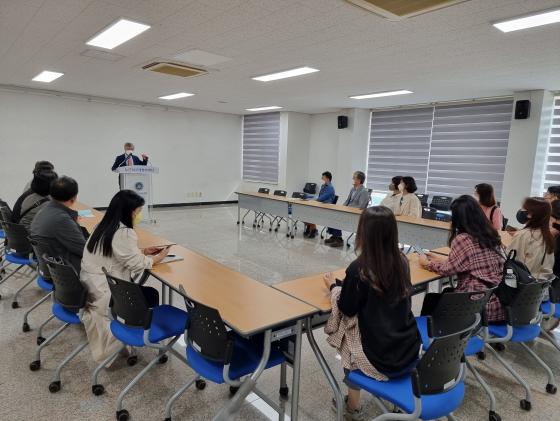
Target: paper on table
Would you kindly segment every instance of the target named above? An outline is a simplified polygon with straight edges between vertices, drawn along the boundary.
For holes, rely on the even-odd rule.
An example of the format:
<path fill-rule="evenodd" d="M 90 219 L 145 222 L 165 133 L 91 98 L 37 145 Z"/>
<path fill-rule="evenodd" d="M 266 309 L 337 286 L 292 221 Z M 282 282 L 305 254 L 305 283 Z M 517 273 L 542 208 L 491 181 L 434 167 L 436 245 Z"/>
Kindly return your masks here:
<path fill-rule="evenodd" d="M 80 210 L 78 211 L 78 215 L 81 217 L 87 217 L 92 218 L 94 217 L 93 212 L 89 209 L 85 209 L 87 210 Z"/>
<path fill-rule="evenodd" d="M 179 256 L 167 256 L 159 263 L 168 263 L 173 262 L 180 261 L 184 260 L 184 258 Z"/>

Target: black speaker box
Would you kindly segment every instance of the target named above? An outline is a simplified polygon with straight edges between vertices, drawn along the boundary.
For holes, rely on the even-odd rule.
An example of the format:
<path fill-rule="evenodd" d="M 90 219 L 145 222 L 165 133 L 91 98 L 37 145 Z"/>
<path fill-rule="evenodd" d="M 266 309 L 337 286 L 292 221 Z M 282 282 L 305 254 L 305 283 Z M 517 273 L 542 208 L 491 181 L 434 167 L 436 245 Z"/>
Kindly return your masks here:
<path fill-rule="evenodd" d="M 348 127 L 348 117 L 346 116 L 341 116 L 338 116 L 338 129 L 343 129 Z"/>
<path fill-rule="evenodd" d="M 526 119 L 529 117 L 530 113 L 530 108 L 531 104 L 529 100 L 518 100 L 520 101 L 516 101 L 515 108 L 515 119 Z"/>

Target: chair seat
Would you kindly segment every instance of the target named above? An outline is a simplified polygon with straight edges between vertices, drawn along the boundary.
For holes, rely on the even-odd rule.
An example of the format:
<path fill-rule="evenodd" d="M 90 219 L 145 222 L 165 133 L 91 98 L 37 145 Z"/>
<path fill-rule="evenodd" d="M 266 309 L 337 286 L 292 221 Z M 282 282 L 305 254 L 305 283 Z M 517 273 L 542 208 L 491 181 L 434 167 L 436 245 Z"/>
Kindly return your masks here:
<path fill-rule="evenodd" d="M 187 324 L 188 316 L 186 312 L 170 305 L 160 305 L 152 309 L 152 320 L 150 328 L 149 339 L 150 343 L 157 343 L 165 339 L 179 335 L 183 333 Z M 112 320 L 110 326 L 112 334 L 119 340 L 127 345 L 139 347 L 145 346 L 144 339 L 144 329 L 139 327 L 130 327 L 116 320 Z"/>
<path fill-rule="evenodd" d="M 13 252 L 8 252 L 10 253 L 6 253 L 5 258 L 7 261 L 13 264 L 22 265 L 29 265 L 35 263 L 35 260 L 33 260 L 28 257 L 21 256 Z"/>
<path fill-rule="evenodd" d="M 64 322 L 72 324 L 80 324 L 81 322 L 78 314 L 72 311 L 65 308 L 61 305 L 57 303 L 53 303 L 52 308 L 52 312 L 55 317 Z"/>
<path fill-rule="evenodd" d="M 414 319 L 416 319 L 417 327 L 421 337 L 423 350 L 426 351 L 429 347 L 430 343 L 430 339 L 427 330 L 427 317 L 423 316 L 419 316 Z M 469 339 L 466 349 L 465 347 L 465 356 L 471 356 L 481 351 L 484 347 L 484 342 L 479 336 L 474 336 Z"/>
<path fill-rule="evenodd" d="M 415 406 L 410 375 L 384 381 L 378 381 L 365 375 L 360 370 L 356 370 L 349 373 L 348 379 L 362 389 L 376 396 L 384 399 L 393 403 L 408 413 L 413 413 Z M 461 381 L 448 391 L 438 394 L 421 396 L 422 410 L 420 418 L 426 420 L 430 420 L 445 417 L 461 405 L 464 397 L 464 382 Z"/>
<path fill-rule="evenodd" d="M 541 304 L 541 312 L 542 312 L 544 316 L 548 316 L 551 310 L 551 303 L 550 301 L 546 301 Z M 556 318 L 560 318 L 560 303 L 555 303 L 555 310 L 553 315 L 552 316 Z"/>
<path fill-rule="evenodd" d="M 39 276 L 37 279 L 37 285 L 42 289 L 46 291 L 50 292 L 54 291 L 54 287 L 53 283 L 47 280 L 42 276 Z"/>
<path fill-rule="evenodd" d="M 5 234 L 4 230 L 1 230 L 0 228 L 0 239 L 5 239 Z"/>
<path fill-rule="evenodd" d="M 517 326 L 513 326 L 513 334 L 510 340 L 512 342 L 526 342 L 531 341 L 538 337 L 540 333 L 540 325 L 536 324 L 531 325 Z M 493 336 L 499 338 L 504 338 L 507 334 L 507 324 L 489 324 L 489 333 Z"/>
<path fill-rule="evenodd" d="M 262 356 L 262 346 L 256 347 L 246 340 L 236 337 L 235 340 L 232 360 L 230 365 L 229 374 L 230 379 L 235 380 L 254 372 L 258 365 Z M 218 384 L 224 384 L 223 371 L 224 364 L 206 359 L 189 344 L 186 351 L 187 359 L 191 368 L 204 378 Z M 269 360 L 266 366 L 266 369 L 279 365 L 286 359 L 281 351 L 273 348 L 270 354 Z"/>

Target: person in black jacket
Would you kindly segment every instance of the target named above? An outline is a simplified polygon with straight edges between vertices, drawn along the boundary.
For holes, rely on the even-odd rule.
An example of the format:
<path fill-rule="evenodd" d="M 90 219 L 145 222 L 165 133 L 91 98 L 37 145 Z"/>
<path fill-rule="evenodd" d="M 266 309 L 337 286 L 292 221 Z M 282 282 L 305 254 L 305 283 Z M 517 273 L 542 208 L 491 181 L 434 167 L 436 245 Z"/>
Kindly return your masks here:
<path fill-rule="evenodd" d="M 349 317 L 357 316 L 363 351 L 370 363 L 380 372 L 391 378 L 401 376 L 411 371 L 416 364 L 420 349 L 420 339 L 415 319 L 411 310 L 411 293 L 412 289 L 408 259 L 399 251 L 397 224 L 394 214 L 389 208 L 382 206 L 376 206 L 365 209 L 359 220 L 356 241 L 357 258 L 347 269 L 344 281 L 335 280 L 331 272 L 325 275 L 325 283 L 331 291 L 338 286 L 342 288 L 338 302 L 339 311 Z M 349 388 L 347 403 L 347 412 L 360 413 L 360 390 L 345 380 Z"/>
<path fill-rule="evenodd" d="M 124 149 L 125 153 L 117 156 L 112 167 L 112 171 L 114 171 L 118 168 L 123 166 L 142 165 L 147 165 L 148 161 L 148 156 L 144 154 L 141 154 L 142 159 L 135 155 L 134 154 L 134 144 L 128 142 L 124 144 Z"/>

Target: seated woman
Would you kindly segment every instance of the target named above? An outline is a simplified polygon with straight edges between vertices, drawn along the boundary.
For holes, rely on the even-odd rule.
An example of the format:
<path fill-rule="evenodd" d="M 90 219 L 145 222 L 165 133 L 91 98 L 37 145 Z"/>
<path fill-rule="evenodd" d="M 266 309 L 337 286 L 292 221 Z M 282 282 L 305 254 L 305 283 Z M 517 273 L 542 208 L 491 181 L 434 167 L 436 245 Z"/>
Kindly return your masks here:
<path fill-rule="evenodd" d="M 390 209 L 393 213 L 397 212 L 402 195 L 399 190 L 399 186 L 403 177 L 399 176 L 393 177 L 389 186 L 389 191 L 387 195 L 380 204 Z"/>
<path fill-rule="evenodd" d="M 14 205 L 12 213 L 12 219 L 14 223 L 23 224 L 29 232 L 32 221 L 42 208 L 46 206 L 50 199 L 50 187 L 52 182 L 58 178 L 57 174 L 53 171 L 42 171 L 34 174 L 33 180 L 30 185 L 30 189 L 23 193 L 18 199 Z"/>
<path fill-rule="evenodd" d="M 516 250 L 517 254 L 516 259 L 525 264 L 533 276 L 538 279 L 547 279 L 553 272 L 554 260 L 554 238 L 550 230 L 551 204 L 543 198 L 534 197 L 524 199 L 522 208 L 517 213 L 516 217 L 518 222 L 525 227 L 515 233 L 507 251 Z"/>
<path fill-rule="evenodd" d="M 168 248 L 151 248 L 140 250 L 136 233 L 133 228 L 140 222 L 144 199 L 134 192 L 129 190 L 121 190 L 113 197 L 103 218 L 90 237 L 86 244 L 81 265 L 81 279 L 86 285 L 88 289 L 88 295 L 87 304 L 82 317 L 93 358 L 96 362 L 101 362 L 115 352 L 122 344 L 112 336 L 109 325 L 108 309 L 111 295 L 107 280 L 101 268 L 105 268 L 111 275 L 124 280 L 131 280 L 134 275 L 151 268 L 155 264 L 161 262 L 168 252 Z M 156 306 L 159 302 L 158 290 L 148 287 L 143 287 L 144 293 L 150 306 Z"/>
<path fill-rule="evenodd" d="M 417 190 L 417 186 L 414 177 L 404 176 L 402 179 L 398 187 L 402 195 L 398 203 L 395 215 L 404 216 L 412 216 L 420 219 L 422 215 L 422 206 L 419 198 L 414 194 Z"/>
<path fill-rule="evenodd" d="M 501 211 L 496 202 L 493 186 L 485 183 L 482 183 L 475 186 L 475 195 L 484 213 L 494 228 L 498 231 L 502 231 L 503 221 L 503 216 Z"/>
<path fill-rule="evenodd" d="M 471 196 L 463 195 L 453 201 L 451 205 L 451 222 L 449 244 L 451 250 L 448 257 L 430 253 L 418 256 L 421 265 L 431 271 L 447 276 L 457 275 L 458 283 L 455 292 L 468 292 L 483 291 L 497 286 L 502 280 L 503 268 L 505 260 L 501 244 L 501 238 L 499 234 L 489 223 L 477 201 Z M 492 295 L 486 307 L 488 321 L 496 322 L 505 320 L 505 314 L 500 302 L 496 295 Z"/>
<path fill-rule="evenodd" d="M 408 259 L 399 251 L 396 219 L 390 209 L 382 206 L 375 206 L 364 210 L 359 221 L 356 240 L 357 258 L 347 269 L 344 281 L 335 280 L 332 273 L 325 274 L 324 280 L 331 293 L 331 301 L 333 305 L 333 315 L 340 313 L 342 317 L 353 319 L 342 323 L 340 329 L 332 315 L 325 331 L 330 334 L 328 341 L 340 351 L 345 373 L 358 369 L 370 376 L 380 380 L 404 375 L 413 369 L 419 356 L 420 340 L 415 320 L 411 310 L 411 293 L 412 289 Z M 360 390 L 345 378 L 345 382 L 349 388 L 345 411 L 347 419 L 362 420 L 363 413 L 360 404 Z M 343 339 L 337 343 L 337 337 Z"/>

